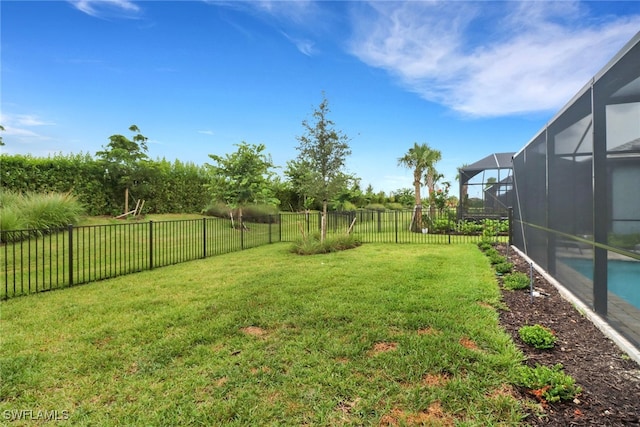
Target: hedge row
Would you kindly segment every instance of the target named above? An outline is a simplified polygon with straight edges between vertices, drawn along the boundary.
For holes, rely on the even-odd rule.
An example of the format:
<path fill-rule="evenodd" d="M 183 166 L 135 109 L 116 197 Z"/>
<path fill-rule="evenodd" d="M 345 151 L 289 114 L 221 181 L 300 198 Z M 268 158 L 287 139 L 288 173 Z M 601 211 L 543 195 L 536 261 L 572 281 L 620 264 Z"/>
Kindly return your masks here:
<path fill-rule="evenodd" d="M 33 192 L 45 192 L 72 193 L 81 202 L 89 215 L 113 215 L 124 212 L 124 193 L 112 183 L 102 163 L 88 154 L 59 155 L 44 158 L 38 158 L 27 155 L 8 155 L 4 154 L 0 156 L 0 188 L 22 193 Z M 199 213 L 209 204 L 210 198 L 204 186 L 207 181 L 206 169 L 202 166 L 178 161 L 170 162 L 163 159 L 145 162 L 140 167 L 145 168 L 146 181 L 132 186 L 130 190 L 133 198 L 145 200 L 144 213 Z"/>

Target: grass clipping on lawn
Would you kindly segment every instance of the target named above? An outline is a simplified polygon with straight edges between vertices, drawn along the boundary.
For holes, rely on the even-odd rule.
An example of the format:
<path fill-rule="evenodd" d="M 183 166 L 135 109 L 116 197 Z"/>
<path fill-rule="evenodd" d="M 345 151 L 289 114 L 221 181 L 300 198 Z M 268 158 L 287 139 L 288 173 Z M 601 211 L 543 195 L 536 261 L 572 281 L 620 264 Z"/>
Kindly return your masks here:
<path fill-rule="evenodd" d="M 0 411 L 54 411 L 67 417 L 70 425 L 391 425 L 432 424 L 436 425 L 517 423 L 524 414 L 509 385 L 523 356 L 498 324 L 499 289 L 487 259 L 474 245 L 411 245 L 367 244 L 352 250 L 302 257 L 292 253 L 288 244 L 276 244 L 77 287 L 5 301 L 1 303 Z"/>

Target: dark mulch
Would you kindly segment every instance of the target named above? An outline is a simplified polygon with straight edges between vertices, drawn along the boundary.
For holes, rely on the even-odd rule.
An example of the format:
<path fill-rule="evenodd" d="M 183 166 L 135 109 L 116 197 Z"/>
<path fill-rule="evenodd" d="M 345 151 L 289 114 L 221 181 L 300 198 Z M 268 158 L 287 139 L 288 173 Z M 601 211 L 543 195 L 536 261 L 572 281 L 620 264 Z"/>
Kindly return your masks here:
<path fill-rule="evenodd" d="M 556 289 L 542 276 L 534 271 L 534 287 L 543 294 L 532 301 L 529 291 L 513 291 L 503 290 L 503 300 L 508 309 L 500 312 L 500 323 L 511 336 L 526 357 L 526 364 L 533 367 L 538 364 L 550 367 L 558 363 L 562 364 L 566 373 L 572 376 L 583 391 L 574 401 L 551 403 L 543 402 L 534 408 L 524 422 L 533 426 L 640 426 L 640 366 L 628 357 L 588 319 L 580 314 L 573 305 L 562 297 Z M 536 324 L 546 326 L 556 333 L 557 340 L 555 347 L 549 350 L 538 350 L 523 343 L 518 336 L 520 326 Z M 514 264 L 514 270 L 529 273 L 530 265 L 511 249 L 508 260 Z M 519 389 L 520 399 L 536 400 L 528 390 Z M 498 251 L 506 256 L 506 245 L 498 245 Z"/>

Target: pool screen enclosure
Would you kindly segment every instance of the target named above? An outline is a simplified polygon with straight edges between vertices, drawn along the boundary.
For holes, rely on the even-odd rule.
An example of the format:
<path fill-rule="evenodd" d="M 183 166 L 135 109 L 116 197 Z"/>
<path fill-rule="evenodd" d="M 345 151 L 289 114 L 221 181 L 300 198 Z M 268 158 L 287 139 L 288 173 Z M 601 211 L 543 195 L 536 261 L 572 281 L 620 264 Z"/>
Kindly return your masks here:
<path fill-rule="evenodd" d="M 494 199 L 514 207 L 514 244 L 609 323 L 618 332 L 636 346 L 640 346 L 640 225 L 640 31 L 525 147 L 515 154 L 508 167 L 500 160 L 497 166 L 511 173 L 492 181 L 492 185 L 504 186 Z M 462 187 L 474 172 L 461 168 L 461 200 L 463 196 Z M 485 205 L 487 199 L 489 187 L 485 182 L 483 186 Z"/>

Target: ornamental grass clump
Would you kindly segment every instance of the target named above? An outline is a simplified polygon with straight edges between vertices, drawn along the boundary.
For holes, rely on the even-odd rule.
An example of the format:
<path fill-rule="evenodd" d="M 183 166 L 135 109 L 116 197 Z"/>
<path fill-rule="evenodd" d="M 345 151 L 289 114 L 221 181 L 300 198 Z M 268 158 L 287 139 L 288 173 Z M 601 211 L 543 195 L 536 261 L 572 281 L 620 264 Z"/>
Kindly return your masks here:
<path fill-rule="evenodd" d="M 523 342 L 538 349 L 549 349 L 554 347 L 557 338 L 551 330 L 541 325 L 537 324 L 532 326 L 523 326 L 518 331 L 519 335 Z"/>
<path fill-rule="evenodd" d="M 329 236 L 322 242 L 320 238 L 320 233 L 314 233 L 310 235 L 304 235 L 295 242 L 291 247 L 291 251 L 300 255 L 310 255 L 334 252 L 355 248 L 361 245 L 361 241 L 352 235 L 350 234 L 344 234 Z"/>
<path fill-rule="evenodd" d="M 70 193 L 36 193 L 30 192 L 23 194 L 7 191 L 1 191 L 0 196 L 0 230 L 31 229 L 36 231 L 57 229 L 68 225 L 77 223 L 84 212 L 84 208 L 74 195 Z"/>

